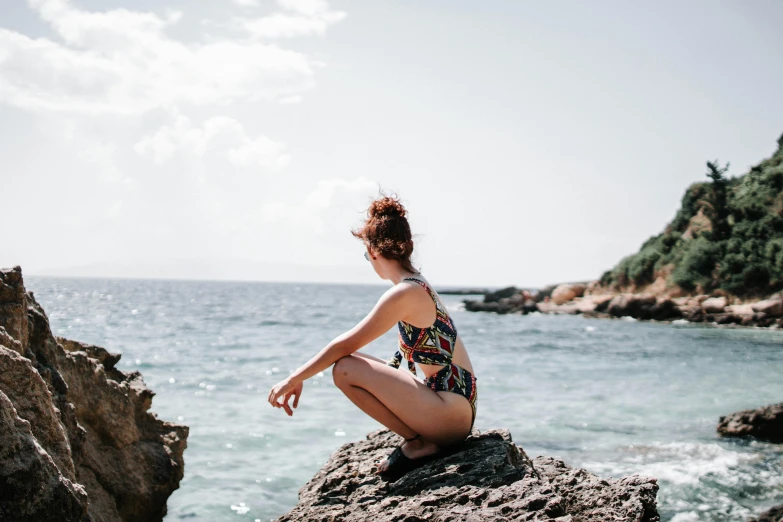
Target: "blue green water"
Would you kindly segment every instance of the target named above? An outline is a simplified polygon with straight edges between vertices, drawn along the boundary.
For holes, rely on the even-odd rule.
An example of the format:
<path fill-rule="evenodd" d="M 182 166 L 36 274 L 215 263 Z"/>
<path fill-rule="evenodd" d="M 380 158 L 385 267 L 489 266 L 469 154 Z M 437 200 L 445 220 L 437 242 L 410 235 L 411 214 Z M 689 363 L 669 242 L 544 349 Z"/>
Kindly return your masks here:
<path fill-rule="evenodd" d="M 661 520 L 677 522 L 742 520 L 766 507 L 783 503 L 783 447 L 770 444 L 718 439 L 714 429 L 721 414 L 783 401 L 783 331 L 720 328 L 706 325 L 652 323 L 534 314 L 523 316 L 464 312 L 460 296 L 442 296 L 468 349 L 478 380 L 479 400 L 476 427 L 481 430 L 505 426 L 529 455 L 556 456 L 607 478 L 637 473 L 658 477 Z M 190 426 L 184 478 L 169 500 L 167 520 L 271 520 L 296 505 L 298 490 L 342 443 L 360 439 L 380 425 L 357 409 L 334 385 L 328 371 L 305 382 L 299 407 L 292 418 L 265 402 L 270 388 L 339 334 L 357 324 L 388 286 L 88 279 L 27 277 L 25 282 L 47 312 L 54 334 L 104 347 L 123 354 L 118 369 L 141 371 L 148 386 L 156 392 L 152 408 L 161 418 Z M 396 333 L 391 331 L 361 350 L 386 359 L 396 350 Z"/>

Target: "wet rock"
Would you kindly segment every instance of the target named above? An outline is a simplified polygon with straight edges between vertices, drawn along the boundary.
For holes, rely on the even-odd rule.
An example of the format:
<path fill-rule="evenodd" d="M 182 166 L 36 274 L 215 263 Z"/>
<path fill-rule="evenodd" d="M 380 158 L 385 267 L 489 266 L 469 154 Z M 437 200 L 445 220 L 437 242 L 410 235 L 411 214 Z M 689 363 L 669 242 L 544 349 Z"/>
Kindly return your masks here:
<path fill-rule="evenodd" d="M 115 521 L 161 521 L 166 512 L 166 500 L 178 486 L 184 471 L 183 455 L 188 434 L 188 427 L 161 421 L 149 410 L 154 393 L 145 387 L 139 372 L 126 374 L 114 368 L 120 356 L 102 348 L 53 336 L 45 313 L 31 292 L 25 292 L 20 267 L 0 271 L 0 520 Z"/>
<path fill-rule="evenodd" d="M 498 302 L 501 298 L 508 298 L 516 294 L 520 293 L 520 289 L 512 286 L 488 293 L 484 295 L 484 303 Z"/>
<path fill-rule="evenodd" d="M 654 305 L 649 310 L 649 318 L 651 319 L 660 321 L 674 319 L 682 317 L 681 312 L 675 304 L 672 299 L 664 297 L 657 297 Z"/>
<path fill-rule="evenodd" d="M 648 319 L 652 314 L 652 309 L 657 300 L 655 296 L 642 294 L 640 295 L 624 293 L 615 296 L 609 303 L 606 311 L 613 316 L 618 317 L 628 316 L 636 318 Z"/>
<path fill-rule="evenodd" d="M 534 312 L 538 310 L 537 305 L 537 303 L 532 299 L 527 299 L 522 306 L 521 311 L 526 314 L 529 313 Z"/>
<path fill-rule="evenodd" d="M 729 415 L 720 417 L 717 429 L 718 433 L 723 436 L 746 437 L 752 437 L 759 440 L 777 443 L 783 443 L 783 402 L 765 407 L 737 412 Z"/>
<path fill-rule="evenodd" d="M 748 522 L 783 522 L 783 505 L 779 505 L 768 510 L 764 512 L 757 517 L 753 517 L 748 520 Z"/>
<path fill-rule="evenodd" d="M 656 497 L 658 487 L 655 479 L 636 475 L 618 479 L 602 479 L 583 470 L 570 467 L 560 460 L 544 457 L 529 459 L 523 450 L 514 444 L 508 431 L 501 429 L 479 434 L 476 430 L 456 452 L 410 472 L 395 482 L 383 482 L 374 472 L 375 463 L 384 459 L 401 439 L 387 430 L 379 430 L 368 435 L 366 440 L 343 445 L 308 483 L 300 489 L 298 506 L 277 521 L 424 521 L 479 521 L 544 520 L 567 522 L 594 520 L 657 522 Z"/>

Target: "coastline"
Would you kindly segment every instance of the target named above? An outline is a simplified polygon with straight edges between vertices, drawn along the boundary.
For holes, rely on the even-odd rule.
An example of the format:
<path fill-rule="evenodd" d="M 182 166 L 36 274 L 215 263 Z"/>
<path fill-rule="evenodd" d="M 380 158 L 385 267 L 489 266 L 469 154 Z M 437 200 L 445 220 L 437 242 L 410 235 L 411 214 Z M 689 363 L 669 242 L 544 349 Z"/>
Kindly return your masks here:
<path fill-rule="evenodd" d="M 744 300 L 724 293 L 681 295 L 647 289 L 641 292 L 634 292 L 627 289 L 618 290 L 602 287 L 597 280 L 585 283 L 564 283 L 545 287 L 534 293 L 512 287 L 484 294 L 483 301 L 463 299 L 466 311 L 523 315 L 535 312 L 558 315 L 582 315 L 589 318 L 616 319 L 627 317 L 642 321 L 702 323 L 724 326 L 761 328 L 777 330 L 783 328 L 783 294 L 776 293 L 757 300 Z"/>

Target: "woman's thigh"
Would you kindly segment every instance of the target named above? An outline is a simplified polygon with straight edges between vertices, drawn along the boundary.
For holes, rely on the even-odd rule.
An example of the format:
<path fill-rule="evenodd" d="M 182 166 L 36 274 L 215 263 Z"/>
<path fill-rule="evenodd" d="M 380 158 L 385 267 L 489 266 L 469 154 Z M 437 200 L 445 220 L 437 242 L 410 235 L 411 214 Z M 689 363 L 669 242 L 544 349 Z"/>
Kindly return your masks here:
<path fill-rule="evenodd" d="M 470 432 L 472 410 L 466 398 L 451 392 L 435 392 L 413 376 L 410 372 L 402 371 L 372 359 L 353 355 L 342 358 L 336 362 L 332 371 L 335 382 L 338 386 L 349 384 L 366 390 L 374 396 L 407 425 L 423 437 L 440 445 L 445 445 L 461 442 Z"/>

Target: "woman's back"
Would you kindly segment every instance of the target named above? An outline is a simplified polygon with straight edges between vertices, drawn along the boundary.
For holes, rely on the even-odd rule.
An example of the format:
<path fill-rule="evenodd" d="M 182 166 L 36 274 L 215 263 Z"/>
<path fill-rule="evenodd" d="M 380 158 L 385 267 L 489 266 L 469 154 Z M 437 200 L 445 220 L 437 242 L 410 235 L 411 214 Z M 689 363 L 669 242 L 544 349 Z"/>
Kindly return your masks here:
<path fill-rule="evenodd" d="M 436 326 L 437 314 L 437 310 L 433 310 L 433 306 L 428 304 L 423 306 L 413 307 L 407 321 L 403 322 L 419 329 L 432 328 Z M 463 341 L 457 332 L 456 338 L 451 355 L 451 362 L 473 373 L 473 368 L 467 351 Z M 446 313 L 449 321 L 454 324 L 453 319 L 447 309 L 442 300 L 429 283 L 421 274 L 417 274 L 413 277 L 404 279 L 403 281 L 408 281 L 416 285 L 415 280 L 421 281 L 426 287 L 420 287 L 427 296 L 427 300 L 434 303 L 433 300 L 437 300 L 437 306 L 442 312 Z M 419 361 L 419 365 L 425 374 L 425 378 L 439 371 L 442 367 L 441 365 L 431 364 L 424 364 Z"/>

